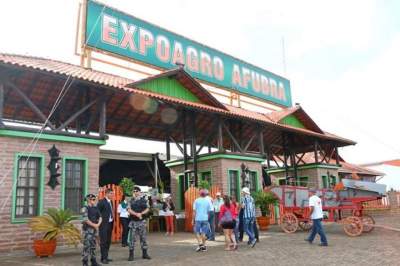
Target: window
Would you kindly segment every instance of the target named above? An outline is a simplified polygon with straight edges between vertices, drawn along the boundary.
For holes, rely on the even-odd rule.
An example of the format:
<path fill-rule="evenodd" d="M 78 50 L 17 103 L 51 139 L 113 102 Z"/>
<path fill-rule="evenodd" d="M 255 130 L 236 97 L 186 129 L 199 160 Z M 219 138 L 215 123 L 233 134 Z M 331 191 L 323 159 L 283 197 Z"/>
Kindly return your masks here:
<path fill-rule="evenodd" d="M 327 176 L 322 176 L 322 184 L 324 189 L 327 189 L 328 187 L 328 180 Z"/>
<path fill-rule="evenodd" d="M 19 218 L 30 217 L 38 215 L 40 210 L 39 201 L 39 190 L 41 183 L 41 158 L 24 156 L 20 156 L 22 157 L 18 157 L 17 166 L 18 164 L 17 177 L 15 196 L 15 218 Z"/>
<path fill-rule="evenodd" d="M 182 174 L 178 176 L 179 190 L 178 201 L 180 209 L 185 209 L 185 203 L 184 194 L 189 187 L 189 181 L 187 177 L 185 178 L 186 177 Z"/>
<path fill-rule="evenodd" d="M 73 213 L 79 213 L 81 208 L 83 207 L 83 203 L 85 191 L 84 190 L 86 177 L 85 160 L 65 159 L 64 162 L 64 209 L 69 209 L 73 211 Z"/>
<path fill-rule="evenodd" d="M 330 187 L 334 187 L 336 184 L 336 177 L 334 176 L 330 176 Z"/>
<path fill-rule="evenodd" d="M 308 177 L 298 177 L 297 180 L 297 184 L 298 186 L 307 187 L 308 185 Z"/>
<path fill-rule="evenodd" d="M 258 183 L 257 172 L 255 171 L 250 171 L 249 174 L 249 179 L 250 183 L 249 184 L 249 188 L 251 193 L 254 192 L 256 192 L 258 188 Z"/>
<path fill-rule="evenodd" d="M 207 172 L 202 172 L 201 175 L 201 180 L 206 180 L 211 186 L 212 182 L 211 171 L 205 171 Z"/>
<path fill-rule="evenodd" d="M 238 201 L 239 199 L 239 192 L 238 194 L 239 186 L 239 171 L 235 170 L 229 170 L 229 190 L 230 196 L 234 196 Z"/>
<path fill-rule="evenodd" d="M 278 185 L 286 185 L 286 179 L 284 178 L 279 178 L 278 180 L 277 178 Z"/>

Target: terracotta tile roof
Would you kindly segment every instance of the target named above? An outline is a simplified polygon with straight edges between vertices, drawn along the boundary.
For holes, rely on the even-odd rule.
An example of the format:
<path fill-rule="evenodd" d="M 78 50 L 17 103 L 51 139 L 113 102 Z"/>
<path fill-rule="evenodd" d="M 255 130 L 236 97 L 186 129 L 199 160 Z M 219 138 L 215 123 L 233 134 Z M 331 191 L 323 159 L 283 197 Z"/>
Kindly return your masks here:
<path fill-rule="evenodd" d="M 360 165 L 354 164 L 349 163 L 342 160 L 340 160 L 339 163 L 341 166 L 338 170 L 339 172 L 344 173 L 348 173 L 355 174 L 355 176 L 360 175 L 367 175 L 382 176 L 385 174 L 384 173 L 374 170 L 365 167 Z M 307 163 L 314 163 L 315 161 L 315 157 L 313 152 L 308 152 L 310 153 L 306 153 L 303 157 L 302 160 Z M 331 158 L 330 163 L 331 164 L 336 164 L 336 160 Z M 323 156 L 320 154 L 318 154 L 318 159 L 321 160 Z"/>
<path fill-rule="evenodd" d="M 283 118 L 288 116 L 292 114 L 298 110 L 299 110 L 300 106 L 295 106 L 293 107 L 285 108 L 279 111 L 275 111 L 264 115 L 269 118 L 271 121 L 278 122 L 283 119 Z"/>
<path fill-rule="evenodd" d="M 263 114 L 227 105 L 225 105 L 228 110 L 208 105 L 183 100 L 155 93 L 145 91 L 138 89 L 125 87 L 134 80 L 102 72 L 55 60 L 35 57 L 0 53 L 0 66 L 4 65 L 8 67 L 13 66 L 20 68 L 28 68 L 40 71 L 67 76 L 86 81 L 143 95 L 161 100 L 202 110 L 221 114 L 232 117 L 241 118 L 252 121 L 271 125 L 276 128 L 319 138 L 338 141 L 345 145 L 353 145 L 356 143 L 350 140 L 329 134 L 318 133 L 313 131 L 276 123 L 273 119 Z M 296 107 L 293 107 L 294 110 L 287 110 L 287 112 L 296 111 Z"/>
<path fill-rule="evenodd" d="M 123 89 L 126 84 L 133 82 L 133 80 L 99 71 L 88 69 L 72 64 L 54 60 L 36 57 L 19 55 L 8 54 L 0 53 L 0 64 L 5 64 L 26 67 L 38 70 L 69 76 L 80 79 L 116 88 Z"/>
<path fill-rule="evenodd" d="M 188 90 L 190 91 L 205 104 L 209 105 L 226 110 L 226 107 L 219 101 L 207 90 L 196 80 L 191 76 L 182 68 L 174 68 L 176 69 L 169 70 L 156 75 L 151 76 L 147 78 L 136 81 L 132 83 L 126 85 L 126 87 L 132 88 L 136 88 L 140 85 L 153 80 L 165 77 L 174 78 Z"/>
<path fill-rule="evenodd" d="M 268 114 L 266 114 L 266 116 L 276 123 L 283 124 L 282 120 L 290 115 L 294 115 L 306 128 L 312 131 L 314 131 L 318 133 L 323 133 L 323 132 L 318 126 L 311 118 L 303 109 L 300 105 L 296 105 L 296 106 L 283 109 L 279 111 L 275 111 Z"/>
<path fill-rule="evenodd" d="M 363 164 L 363 166 L 373 166 L 384 165 L 388 165 L 400 167 L 400 159 L 396 159 L 392 160 L 382 161 L 379 162 Z"/>
<path fill-rule="evenodd" d="M 339 172 L 348 173 L 352 173 L 368 175 L 380 176 L 384 176 L 384 173 L 374 170 L 358 165 L 345 162 L 342 161 L 341 163 L 340 161 L 341 167 L 339 170 Z"/>
<path fill-rule="evenodd" d="M 395 160 L 385 161 L 384 164 L 395 166 L 396 166 L 400 167 L 400 158 L 399 160 Z"/>

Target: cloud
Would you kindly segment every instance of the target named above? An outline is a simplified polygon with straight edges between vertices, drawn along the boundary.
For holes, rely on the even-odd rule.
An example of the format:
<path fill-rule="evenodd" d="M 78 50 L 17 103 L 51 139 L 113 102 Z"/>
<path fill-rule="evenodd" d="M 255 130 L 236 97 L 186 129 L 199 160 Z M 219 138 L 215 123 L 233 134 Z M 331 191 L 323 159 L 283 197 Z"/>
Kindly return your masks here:
<path fill-rule="evenodd" d="M 299 71 L 293 75 L 292 89 L 295 99 L 300 101 L 305 108 L 323 129 L 351 138 L 358 142 L 357 147 L 345 149 L 345 154 L 349 156 L 350 160 L 361 162 L 367 162 L 380 159 L 388 159 L 400 156 L 400 141 L 398 134 L 400 127 L 398 120 L 400 100 L 399 96 L 400 84 L 398 78 L 398 69 L 400 69 L 400 34 L 398 34 L 386 48 L 382 49 L 381 53 L 365 65 L 353 67 L 334 80 L 323 80 L 312 76 L 312 71 Z"/>

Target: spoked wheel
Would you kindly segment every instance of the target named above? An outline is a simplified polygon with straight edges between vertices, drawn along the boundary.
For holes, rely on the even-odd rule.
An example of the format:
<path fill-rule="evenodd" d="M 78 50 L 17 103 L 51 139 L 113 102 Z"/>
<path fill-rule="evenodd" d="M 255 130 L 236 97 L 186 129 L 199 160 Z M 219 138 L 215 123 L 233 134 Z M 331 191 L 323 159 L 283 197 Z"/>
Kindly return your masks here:
<path fill-rule="evenodd" d="M 304 231 L 309 231 L 312 227 L 312 222 L 311 220 L 309 221 L 300 221 L 299 223 L 299 227 Z"/>
<path fill-rule="evenodd" d="M 281 223 L 280 225 L 283 231 L 287 233 L 295 233 L 298 228 L 298 220 L 296 216 L 292 213 L 285 213 L 281 218 Z"/>
<path fill-rule="evenodd" d="M 363 231 L 363 223 L 360 217 L 352 216 L 348 216 L 344 221 L 343 229 L 348 236 L 360 236 Z"/>
<path fill-rule="evenodd" d="M 375 221 L 374 220 L 371 216 L 367 215 L 363 215 L 361 218 L 363 225 L 363 232 L 367 232 L 367 233 L 371 232 L 374 228 Z"/>

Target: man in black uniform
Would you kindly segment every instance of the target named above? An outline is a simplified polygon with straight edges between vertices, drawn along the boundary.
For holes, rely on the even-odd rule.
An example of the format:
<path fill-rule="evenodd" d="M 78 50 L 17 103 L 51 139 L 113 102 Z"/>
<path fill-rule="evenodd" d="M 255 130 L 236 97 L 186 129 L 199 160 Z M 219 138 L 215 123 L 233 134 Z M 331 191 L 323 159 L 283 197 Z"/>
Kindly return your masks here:
<path fill-rule="evenodd" d="M 96 239 L 95 239 L 97 231 L 102 221 L 99 210 L 96 206 L 96 196 L 93 194 L 89 194 L 86 196 L 87 206 L 83 207 L 81 211 L 82 215 L 82 229 L 83 241 L 82 260 L 83 266 L 88 266 L 88 261 L 90 256 L 91 266 L 101 266 L 97 263 L 95 254 L 96 244 Z"/>
<path fill-rule="evenodd" d="M 99 230 L 100 241 L 101 263 L 108 264 L 111 260 L 108 255 L 110 247 L 114 218 L 114 208 L 112 202 L 114 197 L 114 193 L 112 189 L 107 189 L 105 192 L 105 197 L 99 201 L 97 206 L 101 214 L 102 220 Z"/>
<path fill-rule="evenodd" d="M 134 187 L 134 196 L 131 200 L 128 206 L 128 211 L 131 216 L 131 220 L 129 226 L 130 230 L 129 231 L 129 256 L 128 261 L 134 261 L 134 250 L 137 234 L 139 237 L 142 250 L 142 259 L 151 259 L 147 252 L 148 248 L 146 237 L 147 224 L 146 223 L 146 215 L 149 211 L 149 206 L 146 198 L 141 195 L 141 191 L 140 187 Z"/>

